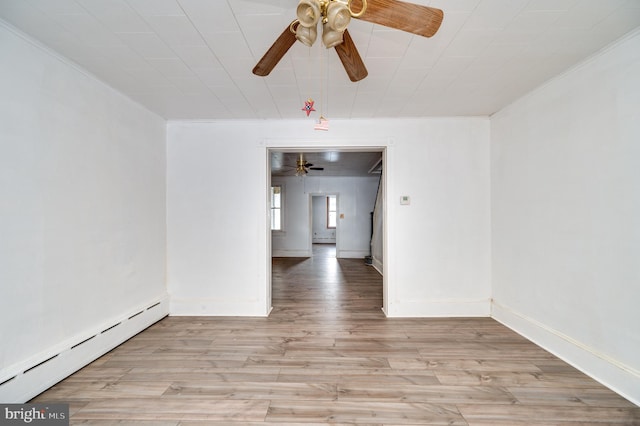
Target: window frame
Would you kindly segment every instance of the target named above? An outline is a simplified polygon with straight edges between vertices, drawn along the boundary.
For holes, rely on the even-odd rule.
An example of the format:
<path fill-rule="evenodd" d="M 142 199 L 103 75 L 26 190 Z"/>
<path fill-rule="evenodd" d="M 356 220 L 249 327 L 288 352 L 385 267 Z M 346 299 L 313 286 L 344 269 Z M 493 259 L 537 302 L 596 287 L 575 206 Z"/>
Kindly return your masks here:
<path fill-rule="evenodd" d="M 326 198 L 326 229 L 336 229 L 337 227 L 338 215 L 337 200 L 337 196 L 335 195 L 327 195 Z M 330 215 L 331 211 L 335 213 L 335 224 L 334 226 L 330 226 Z M 335 210 L 331 210 L 330 207 L 330 200 L 332 197 L 335 201 Z"/>
<path fill-rule="evenodd" d="M 284 212 L 285 200 L 285 185 L 280 183 L 276 184 L 272 183 L 270 187 L 269 201 L 270 217 L 270 229 L 272 233 L 285 233 L 285 216 Z M 280 207 L 273 207 L 273 188 L 278 187 L 280 188 Z M 274 214 L 274 210 L 279 210 L 280 216 L 280 229 L 273 229 Z"/>

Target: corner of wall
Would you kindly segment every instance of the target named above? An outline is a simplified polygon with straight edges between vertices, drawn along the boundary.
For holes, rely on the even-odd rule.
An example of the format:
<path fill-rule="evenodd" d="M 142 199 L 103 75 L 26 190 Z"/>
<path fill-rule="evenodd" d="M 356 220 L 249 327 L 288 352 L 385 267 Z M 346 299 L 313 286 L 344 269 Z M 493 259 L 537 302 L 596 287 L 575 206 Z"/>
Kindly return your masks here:
<path fill-rule="evenodd" d="M 609 357 L 582 343 L 577 341 L 550 327 L 498 303 L 493 300 L 491 308 L 491 315 L 494 319 L 571 365 L 635 404 L 640 406 L 640 372 Z"/>

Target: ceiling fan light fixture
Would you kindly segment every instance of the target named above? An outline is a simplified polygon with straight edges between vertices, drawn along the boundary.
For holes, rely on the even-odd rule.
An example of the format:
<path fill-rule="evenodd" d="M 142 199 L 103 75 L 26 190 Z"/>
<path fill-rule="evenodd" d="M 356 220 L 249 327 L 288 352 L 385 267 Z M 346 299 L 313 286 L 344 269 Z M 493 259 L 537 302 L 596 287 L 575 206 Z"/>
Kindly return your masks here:
<path fill-rule="evenodd" d="M 328 49 L 336 46 L 343 43 L 343 35 L 344 31 L 339 31 L 335 30 L 330 27 L 329 23 L 325 23 L 323 26 L 323 30 L 322 39 L 324 46 Z"/>
<path fill-rule="evenodd" d="M 295 35 L 296 39 L 302 43 L 306 46 L 311 47 L 315 41 L 317 37 L 317 26 L 306 27 L 302 25 L 298 25 L 297 30 L 296 28 Z"/>
<path fill-rule="evenodd" d="M 339 1 L 331 1 L 327 6 L 326 13 L 326 17 L 324 21 L 329 25 L 331 29 L 342 32 L 346 29 L 350 22 L 351 18 L 351 13 L 347 5 Z"/>
<path fill-rule="evenodd" d="M 296 12 L 298 19 L 301 25 L 305 27 L 315 27 L 317 23 L 322 15 L 321 6 L 320 0 L 300 0 Z"/>
<path fill-rule="evenodd" d="M 308 174 L 308 170 L 307 169 L 304 165 L 298 164 L 296 168 L 295 176 L 302 177 L 306 176 Z"/>
<path fill-rule="evenodd" d="M 308 164 L 304 159 L 303 154 L 301 153 L 298 160 L 296 162 L 296 169 L 295 176 L 302 177 L 306 176 L 308 172 L 307 167 L 311 166 L 313 164 Z"/>

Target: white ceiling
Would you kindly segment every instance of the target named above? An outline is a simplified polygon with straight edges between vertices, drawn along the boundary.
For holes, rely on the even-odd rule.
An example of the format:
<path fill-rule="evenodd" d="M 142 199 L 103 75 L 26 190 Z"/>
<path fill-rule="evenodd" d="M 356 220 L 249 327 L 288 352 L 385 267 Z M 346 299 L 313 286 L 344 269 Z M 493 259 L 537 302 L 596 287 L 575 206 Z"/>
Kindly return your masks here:
<path fill-rule="evenodd" d="M 0 0 L 0 18 L 75 62 L 118 90 L 167 119 L 258 119 L 307 118 L 302 109 L 305 99 L 314 98 L 316 111 L 311 117 L 346 118 L 490 115 L 547 80 L 592 54 L 640 25 L 640 0 L 416 0 L 412 2 L 443 9 L 445 17 L 440 31 L 433 38 L 425 38 L 354 19 L 348 27 L 370 75 L 359 83 L 349 82 L 335 51 L 322 49 L 319 42 L 310 49 L 297 42 L 268 77 L 257 77 L 250 71 L 263 54 L 295 17 L 296 0 Z"/>

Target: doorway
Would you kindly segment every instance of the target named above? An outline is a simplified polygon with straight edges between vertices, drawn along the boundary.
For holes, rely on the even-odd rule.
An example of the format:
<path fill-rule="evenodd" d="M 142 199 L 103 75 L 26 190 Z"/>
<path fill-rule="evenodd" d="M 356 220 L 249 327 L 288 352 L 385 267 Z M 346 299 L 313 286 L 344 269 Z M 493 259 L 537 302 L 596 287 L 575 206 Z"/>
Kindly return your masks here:
<path fill-rule="evenodd" d="M 338 257 L 338 239 L 339 231 L 338 227 L 340 222 L 338 219 L 338 194 L 330 194 L 310 194 L 310 228 L 311 235 L 309 239 L 311 244 L 312 255 L 316 255 L 320 250 L 324 253 L 332 252 L 334 257 Z"/>
<path fill-rule="evenodd" d="M 302 259 L 313 257 L 313 244 L 335 244 L 336 258 L 351 259 L 364 265 L 366 257 L 371 256 L 371 215 L 381 186 L 385 188 L 386 171 L 384 167 L 386 155 L 386 147 L 369 147 L 347 148 L 342 147 L 306 148 L 276 147 L 270 146 L 266 149 L 268 170 L 267 188 L 270 195 L 274 186 L 280 187 L 282 192 L 280 213 L 284 227 L 278 230 L 268 230 L 268 301 L 268 309 L 272 309 L 272 258 Z M 386 279 L 381 268 L 375 268 L 382 275 L 383 287 L 382 310 L 386 312 Z M 386 220 L 383 215 L 380 253 L 386 252 L 385 224 Z M 308 166 L 307 172 L 300 173 L 299 163 Z M 387 202 L 383 200 L 379 210 L 384 211 Z M 360 167 L 361 171 L 357 174 L 351 169 Z M 270 203 L 267 209 L 270 216 L 272 211 Z"/>

